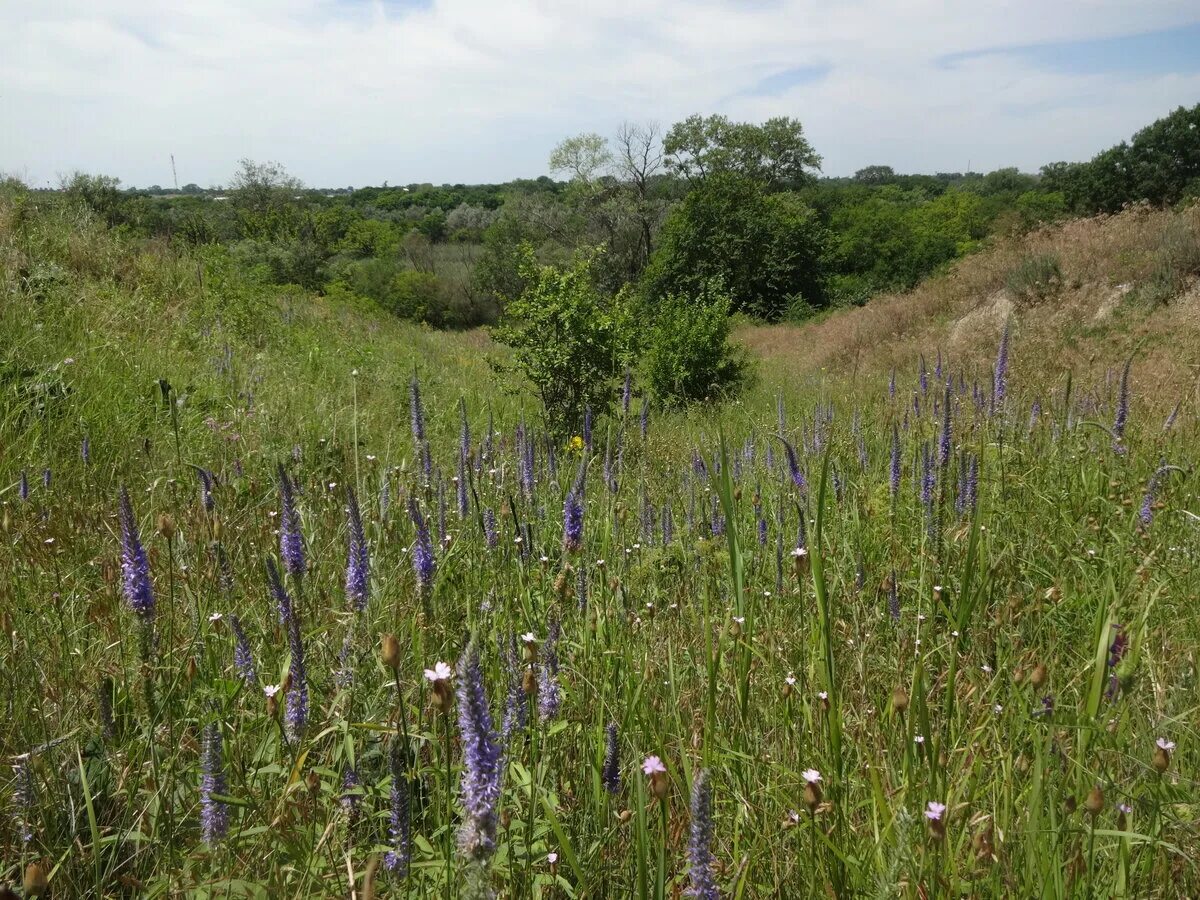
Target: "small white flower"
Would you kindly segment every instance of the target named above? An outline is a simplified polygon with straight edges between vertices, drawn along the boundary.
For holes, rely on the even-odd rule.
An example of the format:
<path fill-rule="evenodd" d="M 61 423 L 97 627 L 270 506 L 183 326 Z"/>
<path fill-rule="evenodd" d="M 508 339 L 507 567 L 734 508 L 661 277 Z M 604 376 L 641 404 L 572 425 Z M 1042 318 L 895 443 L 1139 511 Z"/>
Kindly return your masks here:
<path fill-rule="evenodd" d="M 914 736 L 914 742 L 919 745 L 923 745 L 925 741 L 924 735 L 919 734 Z"/>
<path fill-rule="evenodd" d="M 220 612 L 213 612 L 209 617 L 209 621 L 213 623 L 223 620 L 223 614 Z"/>
<path fill-rule="evenodd" d="M 740 626 L 744 624 L 746 618 L 738 616 L 734 616 L 733 621 Z"/>
<path fill-rule="evenodd" d="M 991 674 L 993 670 L 991 666 L 987 664 L 983 664 L 981 667 L 981 671 L 986 674 Z"/>
<path fill-rule="evenodd" d="M 797 680 L 793 672 L 789 672 L 785 679 L 785 683 L 790 686 L 794 686 Z"/>
<path fill-rule="evenodd" d="M 266 698 L 271 698 L 277 695 L 281 689 L 279 685 L 267 685 L 262 689 Z"/>
<path fill-rule="evenodd" d="M 524 643 L 529 644 L 536 643 L 537 639 L 533 632 L 526 632 L 525 634 L 521 635 L 520 640 Z"/>
<path fill-rule="evenodd" d="M 1161 737 L 1156 740 L 1156 746 L 1166 751 L 1173 751 L 1175 748 L 1175 743 L 1164 738 Z"/>
<path fill-rule="evenodd" d="M 820 691 L 818 694 L 818 698 L 823 701 L 828 700 L 828 693 L 825 691 Z"/>
<path fill-rule="evenodd" d="M 999 714 L 1003 712 L 1003 706 L 998 703 L 994 705 L 994 713 Z"/>
<path fill-rule="evenodd" d="M 808 552 L 806 548 L 802 547 L 797 547 L 792 550 L 790 555 L 794 558 L 803 558 L 807 556 Z"/>
<path fill-rule="evenodd" d="M 822 779 L 821 773 L 817 770 L 813 768 L 808 768 L 802 772 L 802 777 L 806 783 L 814 784 L 819 783 Z"/>
<path fill-rule="evenodd" d="M 447 663 L 440 661 L 435 664 L 434 669 L 424 669 L 424 677 L 431 682 L 447 681 L 453 676 L 453 672 Z"/>
<path fill-rule="evenodd" d="M 547 861 L 550 865 L 554 865 L 558 859 L 558 854 L 555 852 L 549 852 L 546 857 Z"/>

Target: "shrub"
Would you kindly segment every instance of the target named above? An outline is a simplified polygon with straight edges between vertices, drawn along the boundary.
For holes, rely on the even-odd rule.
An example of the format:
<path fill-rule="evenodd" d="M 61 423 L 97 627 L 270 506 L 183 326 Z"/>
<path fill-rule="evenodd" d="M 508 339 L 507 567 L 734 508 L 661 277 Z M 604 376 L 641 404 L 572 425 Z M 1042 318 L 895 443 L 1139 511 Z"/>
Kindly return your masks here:
<path fill-rule="evenodd" d="M 1145 298 L 1155 303 L 1165 303 L 1182 293 L 1192 278 L 1200 274 L 1200 231 L 1185 218 L 1173 223 L 1164 230 L 1154 256 L 1154 267 L 1146 289 Z"/>
<path fill-rule="evenodd" d="M 1041 302 L 1056 294 L 1062 284 L 1062 270 L 1057 256 L 1052 254 L 1027 255 L 1007 276 L 1006 286 L 1016 301 L 1028 304 Z"/>
<path fill-rule="evenodd" d="M 748 360 L 744 349 L 729 343 L 731 297 L 717 285 L 710 285 L 698 296 L 667 295 L 658 303 L 654 322 L 646 339 L 643 354 L 643 375 L 650 390 L 657 399 L 667 403 L 685 403 L 733 393 L 742 383 L 748 370 Z"/>
<path fill-rule="evenodd" d="M 525 243 L 522 247 L 521 277 L 527 286 L 507 307 L 501 324 L 493 332 L 495 339 L 513 348 L 515 368 L 533 384 L 543 405 L 549 428 L 560 437 L 578 429 L 588 407 L 598 416 L 607 411 L 615 393 L 616 382 L 626 363 L 630 341 L 629 304 L 624 294 L 611 297 L 600 293 L 592 279 L 593 256 L 585 256 L 567 268 L 538 265 L 532 247 Z"/>

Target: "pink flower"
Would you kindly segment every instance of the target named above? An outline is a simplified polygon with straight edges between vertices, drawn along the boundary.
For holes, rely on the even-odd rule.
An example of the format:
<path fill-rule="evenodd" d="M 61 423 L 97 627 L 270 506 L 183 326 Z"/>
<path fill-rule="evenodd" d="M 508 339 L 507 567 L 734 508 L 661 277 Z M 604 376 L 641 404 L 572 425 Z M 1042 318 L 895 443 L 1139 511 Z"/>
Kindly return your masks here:
<path fill-rule="evenodd" d="M 1156 744 L 1159 748 L 1169 752 L 1174 750 L 1176 745 L 1173 742 L 1161 737 L 1156 740 Z"/>
<path fill-rule="evenodd" d="M 806 783 L 815 784 L 821 781 L 822 779 L 821 773 L 817 770 L 812 768 L 808 768 L 802 773 L 802 777 Z"/>
<path fill-rule="evenodd" d="M 942 817 L 946 810 L 946 805 L 935 801 L 930 801 L 925 812 L 925 817 L 933 822 L 941 821 Z"/>
<path fill-rule="evenodd" d="M 665 773 L 666 769 L 660 758 L 655 755 L 647 756 L 642 765 L 642 770 L 647 776 L 651 776 L 657 773 Z"/>
<path fill-rule="evenodd" d="M 431 682 L 443 682 L 448 680 L 453 676 L 453 672 L 447 663 L 440 661 L 435 664 L 434 669 L 424 669 L 424 677 Z"/>

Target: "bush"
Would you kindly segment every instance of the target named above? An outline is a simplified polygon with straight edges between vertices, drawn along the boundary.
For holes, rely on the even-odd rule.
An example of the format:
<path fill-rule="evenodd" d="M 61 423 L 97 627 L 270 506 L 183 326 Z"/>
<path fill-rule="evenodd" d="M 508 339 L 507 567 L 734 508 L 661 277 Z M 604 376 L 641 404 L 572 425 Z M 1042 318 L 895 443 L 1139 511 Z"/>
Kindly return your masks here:
<path fill-rule="evenodd" d="M 1006 282 L 1007 288 L 1017 302 L 1029 304 L 1041 302 L 1056 294 L 1062 283 L 1061 267 L 1057 256 L 1050 254 L 1039 254 L 1024 257 L 1018 265 L 1008 274 Z"/>
<path fill-rule="evenodd" d="M 502 324 L 493 331 L 495 338 L 513 349 L 515 368 L 534 385 L 545 411 L 548 427 L 560 437 L 578 430 L 589 407 L 598 416 L 606 413 L 613 399 L 618 378 L 624 369 L 630 346 L 629 304 L 622 293 L 612 298 L 601 293 L 593 283 L 592 256 L 584 257 L 566 269 L 537 264 L 531 245 L 522 245 L 521 279 L 528 285 L 518 298 L 508 304 Z"/>
<path fill-rule="evenodd" d="M 1192 278 L 1200 274 L 1200 231 L 1186 220 L 1173 222 L 1164 232 L 1155 253 L 1155 263 L 1146 291 L 1146 298 L 1155 303 L 1166 303 L 1183 292 Z"/>
<path fill-rule="evenodd" d="M 649 389 L 658 400 L 668 403 L 685 403 L 733 393 L 743 382 L 748 370 L 748 361 L 745 350 L 729 343 L 731 298 L 714 284 L 698 296 L 691 298 L 669 294 L 658 303 L 654 323 L 645 341 L 642 373 Z"/>

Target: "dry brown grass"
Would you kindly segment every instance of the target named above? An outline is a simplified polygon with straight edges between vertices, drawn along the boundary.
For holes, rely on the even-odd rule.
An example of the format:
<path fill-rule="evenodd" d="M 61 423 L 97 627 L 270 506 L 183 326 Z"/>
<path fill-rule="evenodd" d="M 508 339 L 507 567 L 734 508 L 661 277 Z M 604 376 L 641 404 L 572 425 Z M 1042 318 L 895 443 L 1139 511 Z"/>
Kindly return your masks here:
<path fill-rule="evenodd" d="M 997 240 L 989 249 L 962 260 L 949 271 L 906 293 L 879 297 L 864 307 L 843 311 L 807 325 L 744 326 L 735 335 L 763 364 L 764 372 L 783 371 L 790 377 L 821 372 L 842 378 L 878 377 L 892 368 L 911 369 L 919 352 L 930 356 L 940 349 L 958 364 L 987 378 L 1005 321 L 1011 321 L 1014 345 L 1013 367 L 1027 381 L 1050 385 L 1070 370 L 1077 376 L 1094 376 L 1119 365 L 1136 349 L 1135 386 L 1172 404 L 1195 382 L 1200 355 L 1200 287 L 1194 277 L 1185 291 L 1164 305 L 1139 300 L 1139 289 L 1153 274 L 1157 251 L 1169 226 L 1188 227 L 1200 234 L 1200 204 L 1180 212 L 1133 207 L 1117 215 L 1075 220 L 1020 236 Z M 1029 306 L 1014 304 L 1005 287 L 1007 275 L 1026 255 L 1047 254 L 1058 257 L 1063 275 L 1063 288 L 1054 298 Z"/>

